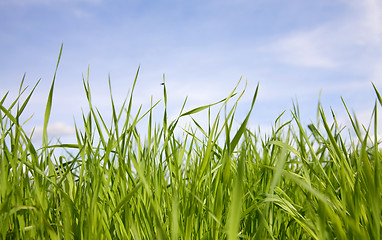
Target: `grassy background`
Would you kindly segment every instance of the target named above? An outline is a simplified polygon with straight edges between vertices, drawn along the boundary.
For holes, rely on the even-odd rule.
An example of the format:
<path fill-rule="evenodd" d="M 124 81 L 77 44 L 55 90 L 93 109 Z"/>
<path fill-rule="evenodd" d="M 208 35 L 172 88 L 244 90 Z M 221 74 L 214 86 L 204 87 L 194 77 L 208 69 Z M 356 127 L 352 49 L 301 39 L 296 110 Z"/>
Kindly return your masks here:
<path fill-rule="evenodd" d="M 90 111 L 83 114 L 83 131 L 76 126 L 76 144 L 53 144 L 48 141 L 47 128 L 51 108 L 55 78 L 53 80 L 46 106 L 42 147 L 37 150 L 30 140 L 32 136 L 25 133 L 20 118 L 35 88 L 27 94 L 21 83 L 19 97 L 8 106 L 4 105 L 7 94 L 0 100 L 0 239 L 122 239 L 355 239 L 381 239 L 382 176 L 381 171 L 382 152 L 377 137 L 377 107 L 382 104 L 382 98 L 375 87 L 376 101 L 371 126 L 360 126 L 355 117 L 349 115 L 352 125 L 348 128 L 340 128 L 332 111 L 333 123 L 329 123 L 320 105 L 318 107 L 318 120 L 306 128 L 300 124 L 298 107 L 292 110 L 293 120 L 284 122 L 276 118 L 271 135 L 261 136 L 248 130 L 247 126 L 258 91 L 254 93 L 252 104 L 246 117 L 236 130 L 233 125 L 237 104 L 244 92 L 238 92 L 236 88 L 222 101 L 184 112 L 185 102 L 178 118 L 169 123 L 167 116 L 167 92 L 164 83 L 164 110 L 162 123 L 153 123 L 152 109 L 159 103 L 153 103 L 151 108 L 133 113 L 131 109 L 136 77 L 131 92 L 121 109 L 115 109 L 112 96 L 112 121 L 108 124 L 92 104 L 89 79 L 83 81 Z M 191 117 L 196 113 L 207 110 L 209 125 L 205 130 Z M 193 124 L 186 128 L 177 127 L 179 119 L 190 116 Z M 144 132 L 138 131 L 137 124 L 146 120 L 147 128 Z M 54 149 L 71 149 L 66 154 L 56 155 Z M 214 117 L 210 113 L 210 107 L 217 107 L 221 110 Z M 180 128 L 183 133 L 182 137 L 176 136 L 173 131 Z M 354 137 L 347 137 L 347 131 L 355 131 Z"/>

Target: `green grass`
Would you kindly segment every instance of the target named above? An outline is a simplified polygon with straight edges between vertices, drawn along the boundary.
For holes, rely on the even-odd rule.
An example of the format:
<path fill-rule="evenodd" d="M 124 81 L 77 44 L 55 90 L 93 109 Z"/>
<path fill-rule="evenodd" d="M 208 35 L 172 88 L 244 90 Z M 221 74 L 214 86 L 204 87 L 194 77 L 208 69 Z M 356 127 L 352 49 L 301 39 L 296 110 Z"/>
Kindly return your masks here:
<path fill-rule="evenodd" d="M 348 114 L 352 125 L 345 129 L 340 128 L 332 111 L 333 123 L 329 123 L 322 107 L 318 105 L 318 121 L 306 127 L 302 126 L 299 119 L 298 107 L 291 111 L 293 117 L 291 121 L 281 122 L 281 115 L 276 120 L 271 134 L 264 136 L 249 130 L 247 126 L 257 95 L 256 89 L 250 109 L 240 125 L 236 129 L 234 121 L 238 102 L 245 91 L 238 93 L 237 87 L 224 99 L 216 103 L 186 111 L 186 101 L 178 118 L 170 122 L 167 116 L 167 101 L 166 84 L 164 84 L 164 110 L 162 123 L 154 122 L 153 110 L 159 103 L 155 103 L 147 110 L 140 109 L 134 114 L 132 110 L 133 94 L 138 75 L 138 71 L 131 92 L 121 108 L 117 110 L 111 96 L 112 120 L 109 125 L 91 101 L 89 79 L 83 80 L 84 88 L 89 105 L 89 112 L 83 115 L 83 127 L 76 126 L 76 144 L 53 144 L 48 141 L 47 128 L 52 104 L 54 83 L 53 79 L 46 106 L 42 147 L 37 149 L 31 142 L 31 137 L 23 128 L 22 115 L 35 88 L 28 93 L 21 83 L 19 96 L 5 107 L 6 94 L 0 101 L 0 239 L 245 239 L 381 239 L 382 176 L 381 167 L 382 153 L 377 137 L 377 109 L 382 103 L 381 97 L 375 86 L 376 100 L 371 126 L 360 126 L 356 118 Z M 200 111 L 208 111 L 208 128 L 203 128 L 192 116 Z M 186 128 L 177 125 L 181 118 L 191 119 L 192 124 Z M 67 154 L 59 155 L 55 153 L 57 149 L 70 149 Z M 148 128 L 142 132 L 136 125 L 142 122 Z M 211 108 L 221 109 L 214 117 L 210 112 Z M 355 135 L 345 136 L 346 131 L 354 131 Z M 183 135 L 175 135 L 175 129 L 181 131 Z"/>

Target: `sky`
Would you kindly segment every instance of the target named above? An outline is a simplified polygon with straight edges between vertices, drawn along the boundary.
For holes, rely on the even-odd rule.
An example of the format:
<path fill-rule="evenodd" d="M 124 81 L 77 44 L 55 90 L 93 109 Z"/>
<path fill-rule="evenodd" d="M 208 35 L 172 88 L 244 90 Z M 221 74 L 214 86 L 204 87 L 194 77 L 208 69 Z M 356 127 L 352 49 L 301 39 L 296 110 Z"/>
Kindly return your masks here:
<path fill-rule="evenodd" d="M 325 111 L 330 115 L 330 108 L 337 114 L 337 120 L 345 125 L 350 124 L 340 97 L 342 97 L 350 110 L 355 112 L 361 123 L 368 125 L 376 98 L 372 83 L 382 92 L 382 2 L 377 0 L 292 0 L 288 1 L 274 0 L 199 0 L 191 1 L 169 0 L 157 1 L 137 0 L 0 0 L 0 98 L 9 90 L 8 102 L 16 97 L 22 77 L 26 74 L 24 85 L 30 90 L 37 81 L 41 79 L 23 117 L 27 119 L 34 115 L 25 125 L 28 130 L 35 128 L 35 137 L 41 136 L 45 107 L 61 44 L 63 49 L 55 84 L 51 117 L 49 123 L 49 137 L 70 137 L 74 134 L 73 121 L 81 122 L 81 114 L 86 111 L 87 104 L 82 81 L 87 78 L 88 68 L 93 103 L 105 116 L 110 116 L 108 81 L 110 75 L 114 101 L 120 106 L 131 88 L 138 67 L 140 67 L 134 98 L 134 109 L 142 105 L 147 111 L 151 101 L 162 100 L 157 113 L 160 122 L 163 107 L 163 88 L 161 84 L 164 74 L 167 88 L 169 116 L 174 119 L 179 112 L 184 100 L 188 96 L 187 110 L 221 100 L 229 94 L 242 78 L 238 88 L 241 92 L 246 85 L 246 93 L 240 101 L 236 118 L 238 122 L 243 121 L 258 83 L 259 94 L 248 126 L 269 131 L 276 118 L 286 109 L 285 120 L 289 120 L 294 103 L 298 103 L 302 120 L 305 125 L 315 121 L 318 101 L 322 102 Z"/>

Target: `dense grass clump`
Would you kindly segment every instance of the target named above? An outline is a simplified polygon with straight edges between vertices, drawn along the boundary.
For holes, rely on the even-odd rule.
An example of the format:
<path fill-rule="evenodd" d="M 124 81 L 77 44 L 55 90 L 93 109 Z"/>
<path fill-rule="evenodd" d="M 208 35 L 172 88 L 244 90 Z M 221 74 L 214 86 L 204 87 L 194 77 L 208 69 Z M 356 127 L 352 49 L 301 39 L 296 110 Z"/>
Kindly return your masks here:
<path fill-rule="evenodd" d="M 48 141 L 47 128 L 52 102 L 54 78 L 46 106 L 42 148 L 35 149 L 30 137 L 24 130 L 20 118 L 32 94 L 34 89 L 21 101 L 21 96 L 25 91 L 20 87 L 20 96 L 8 106 L 4 105 L 7 94 L 0 100 L 0 239 L 214 239 L 381 239 L 382 176 L 381 167 L 382 154 L 377 137 L 377 106 L 382 104 L 382 98 L 374 86 L 377 100 L 374 110 L 372 127 L 360 127 L 355 117 L 349 116 L 352 124 L 350 130 L 355 132 L 355 137 L 345 144 L 343 129 L 338 126 L 333 112 L 334 122 L 329 125 L 322 107 L 318 107 L 319 120 L 305 128 L 300 123 L 297 109 L 292 110 L 293 120 L 284 123 L 278 118 L 271 134 L 263 138 L 246 128 L 259 90 L 254 93 L 251 108 L 239 127 L 234 129 L 234 120 L 237 104 L 242 94 L 236 94 L 236 88 L 223 101 L 186 111 L 182 110 L 177 119 L 169 123 L 167 115 L 166 85 L 164 85 L 164 106 L 163 122 L 159 124 L 153 122 L 153 109 L 158 102 L 146 111 L 132 112 L 132 99 L 136 78 L 129 97 L 120 109 L 116 109 L 111 96 L 112 122 L 107 126 L 104 118 L 92 104 L 88 78 L 84 83 L 84 87 L 89 104 L 89 112 L 83 115 L 83 131 L 76 127 L 77 142 L 72 144 L 52 144 Z M 174 131 L 180 118 L 189 117 L 200 111 L 208 111 L 214 105 L 221 108 L 216 116 L 209 115 L 208 127 L 204 130 L 196 120 L 190 127 L 183 129 L 183 137 L 175 136 Z M 137 124 L 143 121 L 147 122 L 147 131 L 139 132 Z M 71 149 L 67 155 L 56 155 L 54 149 Z"/>

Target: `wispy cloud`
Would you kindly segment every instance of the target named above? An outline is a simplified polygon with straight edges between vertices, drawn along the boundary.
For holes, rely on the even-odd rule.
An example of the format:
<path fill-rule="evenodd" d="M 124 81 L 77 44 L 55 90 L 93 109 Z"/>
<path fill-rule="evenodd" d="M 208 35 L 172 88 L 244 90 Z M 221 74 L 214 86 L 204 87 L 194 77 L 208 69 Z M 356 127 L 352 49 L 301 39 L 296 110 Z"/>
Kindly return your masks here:
<path fill-rule="evenodd" d="M 48 125 L 47 131 L 48 135 L 49 138 L 54 137 L 62 137 L 75 134 L 75 130 L 74 127 L 64 122 L 58 121 Z M 43 131 L 43 126 L 39 125 L 34 128 L 33 139 L 38 139 L 42 137 Z"/>
<path fill-rule="evenodd" d="M 361 43 L 368 44 L 376 44 L 380 45 L 382 42 L 382 3 L 378 0 L 369 0 L 359 1 L 353 0 L 349 2 L 354 8 L 358 10 L 358 14 L 357 25 L 364 31 L 352 34 L 355 36 L 359 36 L 355 39 L 361 40 Z"/>
<path fill-rule="evenodd" d="M 280 38 L 263 47 L 262 50 L 270 53 L 278 60 L 288 64 L 304 67 L 333 68 L 346 67 L 350 65 L 356 65 L 362 61 L 374 61 L 377 56 L 371 54 L 370 50 L 375 51 L 382 51 L 381 2 L 373 0 L 366 1 L 353 1 L 349 3 L 351 7 L 351 11 L 346 15 L 341 18 L 335 19 L 328 22 L 324 22 L 312 29 L 294 29 Z M 381 59 L 380 54 L 378 59 Z"/>
<path fill-rule="evenodd" d="M 288 64 L 289 64 L 305 67 L 332 68 L 337 67 L 341 64 L 333 55 L 330 51 L 330 46 L 327 38 L 323 38 L 323 36 L 327 35 L 327 29 L 319 28 L 314 30 L 294 32 L 262 48 L 267 52 L 273 53 L 278 60 Z"/>

